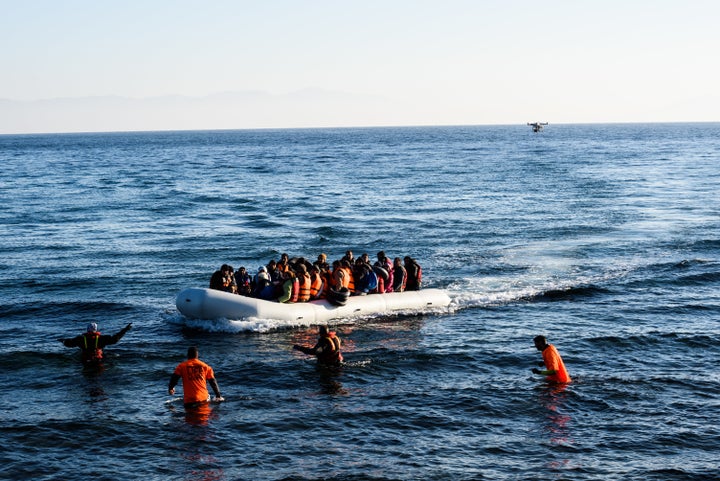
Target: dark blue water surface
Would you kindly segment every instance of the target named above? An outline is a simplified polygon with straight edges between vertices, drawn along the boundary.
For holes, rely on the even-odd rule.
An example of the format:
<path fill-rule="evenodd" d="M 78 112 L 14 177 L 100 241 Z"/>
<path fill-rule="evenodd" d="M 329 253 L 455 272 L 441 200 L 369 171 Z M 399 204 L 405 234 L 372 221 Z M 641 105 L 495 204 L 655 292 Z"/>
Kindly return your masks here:
<path fill-rule="evenodd" d="M 0 377 L 0 479 L 375 480 L 567 479 L 715 480 L 720 460 L 720 124 L 665 124 L 661 125 L 550 125 L 540 135 L 523 126 L 239 131 L 0 136 Z M 291 350 L 293 342 L 312 342 L 316 329 L 260 319 L 189 321 L 178 314 L 173 301 L 181 288 L 207 285 L 210 274 L 224 262 L 253 269 L 280 255 L 339 258 L 348 250 L 418 258 L 428 286 L 448 289 L 454 302 L 446 312 L 340 321 L 332 326 L 344 340 L 347 365 L 334 374 L 317 369 L 313 360 Z M 186 415 L 178 396 L 167 397 L 168 378 L 191 344 L 199 346 L 201 358 L 213 366 L 227 401 L 204 413 Z M 111 334 L 130 322 L 135 326 L 118 345 L 109 347 L 103 372 L 83 371 L 76 350 L 64 348 L 56 339 L 80 334 L 91 320 Z M 531 341 L 536 334 L 546 334 L 560 351 L 575 382 L 564 388 L 549 387 L 529 371 L 540 358 Z"/>

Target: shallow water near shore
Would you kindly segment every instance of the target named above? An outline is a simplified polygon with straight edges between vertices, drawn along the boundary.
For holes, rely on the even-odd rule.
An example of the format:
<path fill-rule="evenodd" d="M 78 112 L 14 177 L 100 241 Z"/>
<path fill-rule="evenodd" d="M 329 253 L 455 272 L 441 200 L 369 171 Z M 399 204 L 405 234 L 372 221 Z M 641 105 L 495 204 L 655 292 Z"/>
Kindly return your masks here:
<path fill-rule="evenodd" d="M 525 126 L 174 132 L 0 136 L 0 270 L 2 375 L 0 473 L 4 479 L 70 479 L 342 480 L 609 479 L 667 480 L 716 479 L 719 469 L 720 256 L 720 124 L 637 125 L 551 125 L 537 135 Z M 175 310 L 175 296 L 183 287 L 206 286 L 212 272 L 225 262 L 252 270 L 285 252 L 295 256 L 340 258 L 346 250 L 418 258 L 428 287 L 446 288 L 454 302 L 444 311 L 339 321 L 331 326 L 344 341 L 345 367 L 328 372 L 290 346 L 313 343 L 315 326 L 291 327 L 272 320 L 187 320 Z M 167 397 L 167 381 L 190 345 L 198 345 L 201 358 L 213 366 L 226 401 L 199 412 L 185 413 L 179 396 Z M 132 321 L 134 327 L 118 345 L 108 347 L 103 371 L 83 371 L 78 354 L 55 340 L 80 334 L 91 320 L 110 335 Z M 529 371 L 540 358 L 531 338 L 542 333 L 558 348 L 574 381 L 565 387 L 548 386 Z"/>

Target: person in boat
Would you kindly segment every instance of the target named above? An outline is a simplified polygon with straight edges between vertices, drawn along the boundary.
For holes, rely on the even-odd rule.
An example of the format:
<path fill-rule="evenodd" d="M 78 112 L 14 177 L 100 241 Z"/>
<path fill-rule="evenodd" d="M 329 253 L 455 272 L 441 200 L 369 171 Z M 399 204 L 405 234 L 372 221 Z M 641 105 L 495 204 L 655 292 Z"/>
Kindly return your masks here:
<path fill-rule="evenodd" d="M 237 287 L 237 293 L 241 295 L 248 296 L 252 296 L 254 291 L 253 280 L 252 278 L 243 265 L 235 273 L 235 283 Z"/>
<path fill-rule="evenodd" d="M 351 265 L 355 264 L 355 259 L 352 251 L 351 250 L 347 250 L 345 254 L 341 259 L 341 262 L 346 261 Z"/>
<path fill-rule="evenodd" d="M 328 331 L 327 326 L 319 326 L 318 342 L 311 348 L 295 344 L 292 348 L 309 355 L 316 355 L 318 363 L 327 366 L 338 366 L 342 363 L 343 359 L 341 352 L 341 339 L 332 331 Z"/>
<path fill-rule="evenodd" d="M 364 275 L 366 280 L 359 282 L 362 286 L 357 290 L 365 292 L 368 294 L 377 293 L 380 280 L 376 271 L 373 267 L 372 263 L 370 260 L 370 256 L 367 252 L 363 252 L 361 256 L 356 259 L 355 266 L 355 270 L 361 270 L 361 274 L 356 274 L 356 278 L 360 278 Z M 362 262 L 362 267 L 358 266 Z"/>
<path fill-rule="evenodd" d="M 348 261 L 344 260 L 345 261 L 336 261 L 333 263 L 334 267 L 333 273 L 334 281 L 334 290 L 338 291 L 343 288 L 346 288 L 351 294 L 355 293 L 355 279 L 353 273 L 352 267 Z"/>
<path fill-rule="evenodd" d="M 280 260 L 276 263 L 275 270 L 281 272 L 279 273 L 283 274 L 291 269 L 291 262 L 288 253 L 282 253 Z"/>
<path fill-rule="evenodd" d="M 394 258 L 393 273 L 393 292 L 401 292 L 405 291 L 406 287 L 407 276 L 407 272 L 402 263 L 402 260 L 398 257 Z"/>
<path fill-rule="evenodd" d="M 282 291 L 280 295 L 277 299 L 277 302 L 284 303 L 293 303 L 298 302 L 299 292 L 299 282 L 294 272 L 289 270 L 284 273 L 284 281 L 282 285 Z"/>
<path fill-rule="evenodd" d="M 276 267 L 277 263 L 274 259 L 271 259 L 266 266 L 266 271 L 270 274 L 271 278 L 271 280 L 273 276 L 276 271 Z"/>
<path fill-rule="evenodd" d="M 272 299 L 273 289 L 272 282 L 266 266 L 261 266 L 258 270 L 258 272 L 255 276 L 254 280 L 255 288 L 254 293 L 254 297 L 265 299 Z"/>
<path fill-rule="evenodd" d="M 283 291 L 283 287 L 286 280 L 286 270 L 284 265 L 280 262 L 275 262 L 274 260 L 269 263 L 268 269 L 273 287 L 273 292 L 272 297 L 276 299 L 282 295 Z M 272 266 L 272 269 L 269 267 Z"/>
<path fill-rule="evenodd" d="M 290 267 L 287 263 L 281 260 L 276 263 L 275 267 L 275 271 L 276 271 L 282 274 L 288 271 Z"/>
<path fill-rule="evenodd" d="M 417 261 L 409 256 L 404 256 L 404 266 L 407 273 L 406 287 L 405 290 L 409 291 L 420 290 L 422 286 L 422 270 L 421 266 L 417 262 Z"/>
<path fill-rule="evenodd" d="M 326 264 L 325 266 L 318 266 L 320 269 L 320 275 L 323 281 L 323 288 L 326 298 L 329 293 L 334 287 L 334 278 L 332 268 Z"/>
<path fill-rule="evenodd" d="M 310 269 L 310 300 L 323 299 L 326 297 L 325 278 L 322 274 L 320 268 L 317 264 L 313 264 Z"/>
<path fill-rule="evenodd" d="M 312 265 L 310 262 L 303 257 L 297 257 L 299 258 L 295 258 L 291 259 L 290 264 L 291 269 L 292 269 L 297 273 L 299 273 L 300 266 L 304 266 L 307 273 Z"/>
<path fill-rule="evenodd" d="M 355 280 L 355 293 L 358 295 L 365 295 L 373 291 L 377 288 L 377 276 L 370 265 L 366 263 L 360 258 L 358 258 L 355 263 L 353 271 L 353 275 Z"/>
<path fill-rule="evenodd" d="M 309 302 L 311 295 L 311 277 L 307 270 L 307 266 L 303 263 L 297 263 L 297 272 L 298 288 L 299 290 L 297 302 Z"/>
<path fill-rule="evenodd" d="M 76 347 L 81 349 L 81 359 L 84 365 L 89 366 L 98 365 L 102 363 L 103 357 L 103 350 L 106 346 L 115 344 L 120 341 L 125 334 L 132 328 L 132 323 L 127 324 L 124 328 L 114 335 L 103 335 L 98 331 L 96 323 L 89 323 L 85 333 L 73 338 L 66 339 L 64 338 L 58 339 L 64 346 L 69 348 Z"/>
<path fill-rule="evenodd" d="M 324 253 L 320 253 L 322 254 L 319 254 L 317 259 L 315 263 L 321 270 L 329 270 L 330 266 L 327 261 L 327 255 Z"/>
<path fill-rule="evenodd" d="M 198 349 L 193 346 L 188 349 L 187 356 L 187 360 L 177 365 L 170 379 L 168 387 L 168 392 L 171 396 L 175 394 L 175 387 L 181 379 L 182 380 L 183 390 L 183 399 L 185 408 L 195 408 L 209 402 L 210 398 L 207 386 L 209 383 L 215 394 L 215 401 L 224 401 L 214 374 L 212 367 L 200 360 Z"/>
<path fill-rule="evenodd" d="M 394 277 L 393 276 L 393 264 L 390 260 L 386 255 L 384 251 L 377 252 L 377 260 L 374 264 L 374 266 L 384 270 L 387 274 L 387 277 L 383 276 L 383 281 L 378 287 L 378 293 L 389 293 L 393 292 Z"/>
<path fill-rule="evenodd" d="M 225 283 L 224 284 L 224 291 L 235 294 L 237 291 L 237 285 L 235 279 L 235 272 L 232 266 L 228 265 L 227 267 Z"/>
<path fill-rule="evenodd" d="M 223 264 L 220 268 L 220 269 L 214 272 L 211 277 L 209 287 L 210 289 L 221 290 L 226 290 L 227 282 L 227 278 L 228 264 Z"/>
<path fill-rule="evenodd" d="M 570 383 L 571 379 L 566 369 L 563 361 L 560 355 L 554 345 L 548 343 L 545 336 L 539 335 L 534 338 L 534 342 L 536 349 L 542 353 L 543 361 L 538 363 L 538 366 L 544 366 L 546 370 L 540 370 L 534 367 L 531 371 L 535 374 L 546 376 L 546 380 L 551 383 Z"/>

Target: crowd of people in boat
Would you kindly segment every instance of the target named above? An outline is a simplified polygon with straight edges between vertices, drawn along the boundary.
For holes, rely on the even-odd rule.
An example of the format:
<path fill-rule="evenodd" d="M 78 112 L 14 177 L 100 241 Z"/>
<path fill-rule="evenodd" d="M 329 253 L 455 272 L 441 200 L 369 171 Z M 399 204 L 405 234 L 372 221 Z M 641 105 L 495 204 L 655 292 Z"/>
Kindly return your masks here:
<path fill-rule="evenodd" d="M 302 257 L 291 258 L 283 252 L 279 261 L 272 260 L 252 275 L 243 266 L 235 270 L 231 265 L 223 264 L 220 269 L 212 274 L 209 288 L 246 296 L 285 303 L 306 302 L 323 298 L 342 306 L 350 295 L 363 295 L 420 290 L 422 286 L 422 269 L 415 259 L 407 255 L 403 259 L 396 257 L 392 260 L 382 251 L 378 252 L 376 261 L 372 262 L 367 252 L 356 258 L 349 249 L 342 258 L 329 264 L 326 253 L 319 254 L 316 261 L 311 262 Z"/>

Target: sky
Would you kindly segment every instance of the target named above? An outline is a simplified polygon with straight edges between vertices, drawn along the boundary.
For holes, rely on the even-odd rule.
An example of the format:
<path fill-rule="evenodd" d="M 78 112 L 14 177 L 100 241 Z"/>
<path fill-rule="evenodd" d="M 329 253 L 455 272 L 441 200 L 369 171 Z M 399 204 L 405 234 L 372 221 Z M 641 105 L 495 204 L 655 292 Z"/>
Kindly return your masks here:
<path fill-rule="evenodd" d="M 452 125 L 509 124 L 542 121 L 562 123 L 720 121 L 720 27 L 720 3 L 715 0 L 564 0 L 436 0 L 336 0 L 172 1 L 0 0 L 0 133 L 106 130 L 165 130 L 179 128 L 245 128 L 392 125 Z"/>

